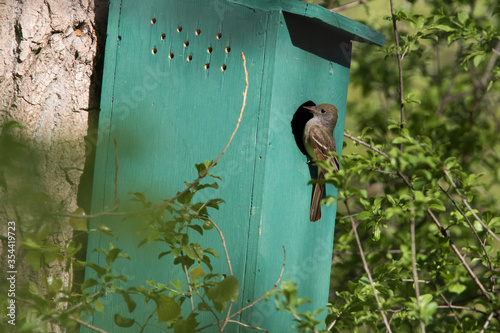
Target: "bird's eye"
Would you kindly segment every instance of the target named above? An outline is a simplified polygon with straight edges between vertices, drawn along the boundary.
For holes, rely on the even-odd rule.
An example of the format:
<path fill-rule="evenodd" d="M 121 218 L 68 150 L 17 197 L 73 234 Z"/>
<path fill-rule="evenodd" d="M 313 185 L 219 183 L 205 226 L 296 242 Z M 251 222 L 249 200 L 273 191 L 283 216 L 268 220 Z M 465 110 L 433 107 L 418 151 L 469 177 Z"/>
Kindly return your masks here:
<path fill-rule="evenodd" d="M 325 114 L 323 113 L 327 112 L 323 109 L 321 109 L 321 113 Z"/>

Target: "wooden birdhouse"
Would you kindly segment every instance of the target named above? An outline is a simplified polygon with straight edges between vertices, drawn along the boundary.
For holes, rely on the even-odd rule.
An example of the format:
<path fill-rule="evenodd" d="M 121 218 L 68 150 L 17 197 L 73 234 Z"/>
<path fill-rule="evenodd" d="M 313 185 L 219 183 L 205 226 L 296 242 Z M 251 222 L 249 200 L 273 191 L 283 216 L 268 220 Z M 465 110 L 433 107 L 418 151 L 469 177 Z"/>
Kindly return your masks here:
<path fill-rule="evenodd" d="M 155 203 L 172 197 L 198 176 L 194 165 L 219 155 L 235 128 L 242 105 L 245 78 L 241 53 L 245 54 L 248 73 L 248 90 L 245 110 L 238 130 L 230 146 L 211 173 L 222 177 L 218 190 L 204 192 L 206 196 L 226 200 L 211 216 L 223 233 L 240 290 L 234 309 L 241 309 L 267 292 L 277 281 L 283 265 L 283 247 L 287 250 L 283 278 L 298 283 L 299 297 L 310 298 L 309 310 L 325 307 L 328 297 L 336 206 L 323 207 L 322 219 L 314 224 L 309 221 L 311 194 L 309 165 L 298 147 L 290 124 L 295 113 L 304 103 L 330 103 L 339 109 L 339 118 L 334 133 L 339 155 L 342 148 L 352 41 L 383 45 L 386 37 L 368 27 L 316 5 L 298 1 L 260 0 L 111 0 L 108 23 L 101 108 L 91 212 L 98 213 L 112 209 L 119 200 L 119 212 L 130 203 L 130 192 L 145 192 L 147 199 Z M 116 262 L 117 272 L 129 278 L 123 287 L 140 285 L 148 287 L 146 281 L 166 282 L 177 279 L 186 286 L 185 274 L 166 259 L 158 259 L 159 253 L 166 251 L 162 244 L 155 242 L 138 247 L 140 222 L 125 219 L 121 216 L 105 216 L 91 221 L 91 228 L 106 222 L 119 237 L 110 237 L 97 232 L 89 235 L 88 262 L 105 264 L 105 255 L 93 248 L 109 248 L 110 241 L 132 258 Z M 154 309 L 154 302 L 142 303 L 130 314 L 120 294 L 108 293 L 101 301 L 105 310 L 85 319 L 91 324 L 110 332 L 135 331 L 117 327 L 113 322 L 115 312 L 143 323 Z M 238 315 L 236 320 L 274 332 L 290 332 L 293 318 L 290 314 L 276 311 L 274 303 L 263 301 Z M 222 257 L 212 260 L 215 272 L 229 274 L 219 234 L 213 229 L 200 238 L 204 246 L 214 248 Z M 243 327 L 229 322 L 227 332 L 248 331 Z M 205 325 L 212 323 L 214 317 L 196 318 Z M 144 332 L 161 332 L 157 327 L 147 326 Z M 335 195 L 335 188 L 327 186 L 327 195 Z M 163 328 L 154 317 L 148 322 Z M 182 311 L 186 317 L 191 309 L 187 306 Z M 86 277 L 96 276 L 90 269 Z"/>

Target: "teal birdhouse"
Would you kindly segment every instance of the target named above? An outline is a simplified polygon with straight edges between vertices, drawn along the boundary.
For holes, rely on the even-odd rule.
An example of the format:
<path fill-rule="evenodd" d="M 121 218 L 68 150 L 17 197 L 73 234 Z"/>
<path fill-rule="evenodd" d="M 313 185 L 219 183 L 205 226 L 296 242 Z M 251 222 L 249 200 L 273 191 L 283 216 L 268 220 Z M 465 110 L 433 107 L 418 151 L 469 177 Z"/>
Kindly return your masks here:
<path fill-rule="evenodd" d="M 324 307 L 328 299 L 336 205 L 322 207 L 322 220 L 311 224 L 309 217 L 312 190 L 310 169 L 293 133 L 291 123 L 296 112 L 304 105 L 328 103 L 338 107 L 339 115 L 334 133 L 337 152 L 341 155 L 343 138 L 352 41 L 382 45 L 386 37 L 372 29 L 321 7 L 299 1 L 255 0 L 112 0 L 110 5 L 92 206 L 93 214 L 108 211 L 123 212 L 133 206 L 130 193 L 143 193 L 153 205 L 175 196 L 199 175 L 193 165 L 217 157 L 235 129 L 242 105 L 246 81 L 241 53 L 245 55 L 248 74 L 248 88 L 245 109 L 237 132 L 228 149 L 211 172 L 221 177 L 217 188 L 200 191 L 198 201 L 221 197 L 225 202 L 216 210 L 212 209 L 210 216 L 223 233 L 234 276 L 238 280 L 239 294 L 232 307 L 233 314 L 261 297 L 275 284 L 282 271 L 285 247 L 286 259 L 282 279 L 297 283 L 300 297 L 312 300 L 307 306 L 310 310 Z M 91 229 L 103 224 L 109 225 L 116 237 L 94 232 L 89 235 L 88 261 L 106 268 L 106 253 L 92 250 L 96 248 L 109 249 L 110 241 L 131 259 L 118 259 L 112 264 L 117 273 L 128 278 L 118 284 L 123 291 L 132 286 L 151 288 L 149 281 L 165 284 L 176 279 L 187 290 L 186 272 L 178 265 L 172 265 L 172 253 L 159 257 L 170 250 L 165 243 L 153 241 L 137 247 L 147 226 L 140 218 L 129 219 L 110 214 L 91 220 Z M 113 315 L 131 318 L 142 325 L 147 322 L 143 332 L 163 332 L 168 326 L 155 311 L 155 301 L 144 302 L 144 297 L 131 295 L 137 306 L 132 313 L 120 294 L 107 289 L 101 301 L 105 312 L 96 311 L 85 319 L 90 324 L 110 332 L 139 331 L 137 325 L 127 329 L 113 323 Z M 293 316 L 276 310 L 275 303 L 262 301 L 235 316 L 232 320 L 273 332 L 292 332 Z M 213 272 L 230 275 L 219 233 L 213 228 L 200 236 L 196 230 L 189 230 L 189 238 L 221 254 L 219 259 L 212 257 Z M 215 317 L 210 311 L 200 312 L 198 328 L 214 323 Z M 227 332 L 251 331 L 237 323 L 229 322 L 226 327 Z M 183 319 L 191 313 L 190 300 L 181 305 Z M 336 195 L 335 188 L 326 186 L 326 195 Z M 97 278 L 95 271 L 89 268 L 87 278 Z M 175 301 L 177 296 L 165 289 L 164 294 Z M 203 272 L 208 273 L 210 269 L 200 261 Z M 203 331 L 219 331 L 215 325 Z M 194 297 L 194 307 L 200 302 L 200 297 Z M 226 314 L 215 313 L 221 321 Z"/>

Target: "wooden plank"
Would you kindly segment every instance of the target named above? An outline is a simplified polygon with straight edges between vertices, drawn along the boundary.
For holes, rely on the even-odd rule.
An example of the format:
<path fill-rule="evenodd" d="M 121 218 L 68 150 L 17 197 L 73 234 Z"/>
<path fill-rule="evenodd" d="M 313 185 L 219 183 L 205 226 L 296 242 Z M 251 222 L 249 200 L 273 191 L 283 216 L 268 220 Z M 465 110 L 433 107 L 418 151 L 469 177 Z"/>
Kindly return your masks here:
<path fill-rule="evenodd" d="M 102 144 L 99 148 L 101 156 L 96 167 L 99 172 L 94 187 L 93 212 L 113 206 L 115 169 L 114 138 L 118 144 L 118 195 L 123 209 L 132 207 L 128 193 L 146 191 L 147 198 L 153 202 L 170 197 L 185 187 L 184 182 L 193 180 L 197 176 L 194 164 L 216 157 L 225 145 L 235 127 L 241 106 L 245 84 L 241 53 L 245 52 L 249 74 L 249 91 L 246 110 L 238 132 L 231 146 L 212 173 L 223 177 L 218 191 L 206 191 L 199 200 L 220 197 L 227 201 L 218 212 L 213 212 L 212 217 L 223 230 L 236 277 L 244 285 L 255 154 L 255 146 L 262 77 L 266 13 L 221 1 L 216 3 L 199 0 L 138 2 L 134 0 L 113 3 L 113 23 L 119 16 L 115 65 L 106 69 L 110 87 L 104 100 L 112 102 L 100 119 Z M 145 281 L 152 280 L 164 282 L 175 279 L 185 280 L 180 271 L 169 266 L 165 258 L 158 263 L 157 255 L 166 249 L 159 244 L 149 244 L 137 249 L 141 221 L 123 221 L 118 218 L 112 220 L 112 226 L 119 235 L 118 239 L 101 236 L 91 236 L 89 251 L 96 247 L 107 248 L 110 241 L 132 257 L 132 262 L 117 263 L 118 273 L 129 276 L 129 285 L 145 285 Z M 113 332 L 121 332 L 110 319 L 115 312 L 142 322 L 154 308 L 152 302 L 129 315 L 119 296 L 108 294 L 102 301 L 107 307 L 106 314 L 96 313 L 92 321 L 97 326 Z M 221 259 L 213 261 L 214 271 L 229 274 L 218 234 L 213 229 L 203 236 L 203 246 L 215 248 L 221 255 Z M 89 261 L 103 262 L 103 256 L 89 253 Z M 201 316 L 197 320 L 210 323 L 214 318 Z M 236 308 L 246 305 L 242 298 Z M 94 227 L 102 221 L 92 221 Z M 140 304 L 141 298 L 133 298 Z"/>
<path fill-rule="evenodd" d="M 290 123 L 295 112 L 302 103 L 311 100 L 316 103 L 331 103 L 339 108 L 339 119 L 335 132 L 338 153 L 342 154 L 342 148 L 349 70 L 351 43 L 347 40 L 338 39 L 334 42 L 320 44 L 327 49 L 325 55 L 321 56 L 294 45 L 293 39 L 306 39 L 315 31 L 308 31 L 304 34 L 296 36 L 299 30 L 316 29 L 303 24 L 303 19 L 294 15 L 276 12 L 278 17 L 274 21 L 279 28 L 276 38 L 270 40 L 266 52 L 266 59 L 273 59 L 273 64 L 268 66 L 273 72 L 271 77 L 263 83 L 263 90 L 270 89 L 268 103 L 261 112 L 264 119 L 259 122 L 259 151 L 265 151 L 260 169 L 263 181 L 259 188 L 260 202 L 254 196 L 254 206 L 258 213 L 253 217 L 253 224 L 259 224 L 258 242 L 256 249 L 258 254 L 254 272 L 255 276 L 254 298 L 264 294 L 272 285 L 279 275 L 283 259 L 283 245 L 288 253 L 283 279 L 291 279 L 299 285 L 299 297 L 309 298 L 312 302 L 305 307 L 311 310 L 325 307 L 328 297 L 331 258 L 336 210 L 336 206 L 323 207 L 323 218 L 317 223 L 309 223 L 309 209 L 311 197 L 310 175 L 306 160 L 296 145 L 291 129 Z M 244 314 L 242 321 L 254 326 L 262 326 L 271 332 L 280 332 L 285 327 L 290 327 L 290 315 L 283 313 L 275 313 L 273 303 L 260 303 L 250 312 Z M 327 186 L 327 194 L 336 196 L 336 190 L 331 186 Z M 295 41 L 300 45 L 307 45 L 306 41 Z"/>

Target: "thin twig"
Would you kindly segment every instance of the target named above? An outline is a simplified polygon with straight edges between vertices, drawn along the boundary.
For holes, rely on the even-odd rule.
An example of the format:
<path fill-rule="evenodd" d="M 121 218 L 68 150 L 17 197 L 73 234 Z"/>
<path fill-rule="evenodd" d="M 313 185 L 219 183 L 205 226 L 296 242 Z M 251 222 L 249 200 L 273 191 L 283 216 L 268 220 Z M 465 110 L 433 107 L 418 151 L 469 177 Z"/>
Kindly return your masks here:
<path fill-rule="evenodd" d="M 77 214 L 57 213 L 52 214 L 55 216 L 74 218 L 87 219 L 98 218 L 96 217 L 107 216 L 126 215 L 130 213 L 128 212 L 117 212 L 117 211 L 119 207 L 115 205 L 112 209 L 94 214 L 87 214 L 89 215 L 81 214 L 83 215 Z"/>
<path fill-rule="evenodd" d="M 447 238 L 450 246 L 466 269 L 468 273 L 479 288 L 490 304 L 492 301 L 491 297 L 467 263 L 462 255 L 458 249 L 454 244 L 451 238 L 447 233 L 445 228 L 441 224 L 429 207 L 426 211 L 438 228 L 443 236 Z M 348 137 L 361 144 L 379 153 L 384 157 L 389 158 L 389 156 L 378 149 L 359 139 L 353 137 L 344 133 L 344 136 Z M 412 188 L 412 184 L 404 174 L 398 169 L 398 174 L 403 180 L 409 188 Z M 354 221 L 353 219 L 350 220 Z"/>
<path fill-rule="evenodd" d="M 97 332 L 104 333 L 108 333 L 108 332 L 104 330 L 94 326 L 78 318 L 71 315 L 67 317 L 83 326 L 84 326 Z"/>
<path fill-rule="evenodd" d="M 480 333 L 484 333 L 490 322 L 494 315 L 494 312 L 491 312 L 486 321 L 481 331 L 480 332 Z"/>
<path fill-rule="evenodd" d="M 473 232 L 485 254 L 488 264 L 490 270 L 494 270 L 493 269 L 489 255 L 486 249 L 485 243 L 482 240 L 479 236 L 473 225 L 469 219 L 463 211 L 457 204 L 450 194 L 440 186 L 438 185 L 442 192 L 446 194 L 449 199 L 464 218 Z"/>
<path fill-rule="evenodd" d="M 344 136 L 366 147 L 389 159 L 389 157 L 386 153 L 375 147 L 349 134 L 345 133 L 344 132 Z"/>
<path fill-rule="evenodd" d="M 486 315 L 486 313 L 480 310 L 478 310 L 474 308 L 464 306 L 460 306 L 449 304 L 451 305 L 438 305 L 437 308 L 442 309 L 448 308 L 453 309 L 469 311 L 471 311 L 483 314 L 484 315 Z"/>
<path fill-rule="evenodd" d="M 333 327 L 338 319 L 342 313 L 340 313 L 338 317 L 328 326 L 327 331 L 330 331 Z"/>
<path fill-rule="evenodd" d="M 500 242 L 500 238 L 490 229 L 474 211 L 465 198 L 464 199 L 463 197 L 462 202 L 472 214 L 477 221 L 487 230 L 490 235 L 498 241 Z"/>
<path fill-rule="evenodd" d="M 420 289 L 418 281 L 419 281 L 418 277 L 417 266 L 416 248 L 415 225 L 415 219 L 414 204 L 412 200 L 410 208 L 410 227 L 411 243 L 412 265 L 412 271 L 414 283 L 415 292 L 417 308 L 421 306 L 420 299 Z M 420 319 L 421 332 L 424 333 L 426 332 L 424 320 Z"/>
<path fill-rule="evenodd" d="M 231 301 L 228 308 L 227 313 L 222 326 L 219 330 L 219 333 L 222 333 L 224 330 L 226 326 L 230 319 L 230 315 L 231 313 L 232 307 L 234 303 Z"/>
<path fill-rule="evenodd" d="M 251 326 L 235 320 L 228 320 L 228 322 L 235 323 L 241 326 L 248 328 L 262 331 L 267 332 L 268 332 L 268 331 L 262 328 L 254 326 Z"/>
<path fill-rule="evenodd" d="M 230 145 L 240 125 L 246 104 L 247 95 L 248 87 L 248 73 L 246 65 L 246 59 L 244 54 L 242 51 L 241 55 L 242 57 L 245 76 L 245 89 L 243 93 L 243 100 L 242 105 L 237 123 L 235 128 L 231 136 L 226 145 L 222 151 L 212 163 L 191 183 L 187 188 L 180 192 L 171 199 L 165 200 L 168 202 L 173 202 L 192 188 L 198 184 L 201 179 L 205 177 L 210 170 L 215 166 L 219 159 L 223 156 Z"/>
<path fill-rule="evenodd" d="M 282 278 L 286 262 L 286 251 L 284 245 L 283 247 L 284 255 L 282 268 L 279 276 L 278 279 L 272 288 L 267 291 L 266 293 L 256 300 L 255 301 L 239 310 L 230 316 L 229 318 L 230 319 L 238 315 L 249 308 L 253 307 L 256 304 L 266 297 L 266 295 L 276 288 L 279 284 Z M 201 331 L 209 327 L 220 324 L 219 323 L 219 321 L 210 324 L 198 329 L 195 330 L 197 331 Z"/>
<path fill-rule="evenodd" d="M 453 180 L 448 170 L 447 169 L 443 169 L 444 172 L 448 179 L 450 183 L 454 188 L 455 190 L 462 199 L 462 202 L 467 208 L 478 222 L 487 230 L 490 235 L 498 241 L 500 242 L 500 238 L 481 220 L 473 210 L 468 203 L 465 196 L 462 195 L 456 184 Z M 465 217 L 464 213 L 462 215 Z"/>
<path fill-rule="evenodd" d="M 191 310 L 194 311 L 194 302 L 193 291 L 190 280 L 187 268 L 185 264 L 182 265 L 182 266 L 185 273 L 188 287 L 190 292 L 190 296 Z"/>
<path fill-rule="evenodd" d="M 490 296 L 486 290 L 472 270 L 469 266 L 449 235 L 447 233 L 445 228 L 443 227 L 434 214 L 428 207 L 427 212 L 428 214 L 437 226 L 443 236 L 447 238 L 450 246 L 457 256 L 473 280 L 479 288 L 488 301 L 493 302 Z"/>
<path fill-rule="evenodd" d="M 397 172 L 390 171 L 386 171 L 378 169 L 374 169 L 366 168 L 365 170 L 373 172 L 375 172 L 388 175 L 397 175 Z"/>
<path fill-rule="evenodd" d="M 500 39 L 496 44 L 495 48 L 492 49 L 493 53 L 488 63 L 485 71 L 483 76 L 480 81 L 485 89 L 488 85 L 492 75 L 493 71 L 492 71 L 495 64 L 497 60 L 500 55 Z"/>
<path fill-rule="evenodd" d="M 197 216 L 197 218 L 208 221 L 216 228 L 219 233 L 223 247 L 223 248 L 225 252 L 227 262 L 230 273 L 230 275 L 234 275 L 233 272 L 231 263 L 224 236 L 221 230 L 210 218 L 201 216 Z M 234 302 L 231 302 L 228 308 L 227 312 L 226 317 L 221 328 L 220 328 L 219 332 L 223 332 L 230 318 L 231 310 L 233 303 Z"/>
<path fill-rule="evenodd" d="M 233 275 L 233 272 L 231 263 L 230 259 L 226 245 L 225 239 L 221 230 L 210 218 L 208 218 L 208 222 L 209 220 L 211 224 L 212 223 L 219 233 L 223 247 L 223 249 L 224 249 L 227 261 L 230 274 L 231 275 Z"/>
<path fill-rule="evenodd" d="M 378 293 L 375 287 L 375 284 L 372 278 L 365 256 L 359 236 L 356 229 L 356 224 L 352 216 L 350 219 L 352 224 L 352 228 L 355 236 L 362 260 L 364 269 L 370 282 L 371 287 L 380 312 L 387 330 L 387 332 L 391 333 L 392 332 L 388 321 L 379 298 Z M 347 210 L 349 214 L 351 214 L 347 201 L 344 201 Z"/>
<path fill-rule="evenodd" d="M 403 81 L 402 60 L 402 56 L 401 58 L 399 39 L 396 20 L 395 17 L 395 13 L 393 4 L 393 0 L 390 0 L 390 4 L 393 27 L 394 32 L 397 51 L 397 55 L 399 74 L 400 106 L 400 113 L 401 129 L 405 128 L 404 127 L 404 98 Z M 400 145 L 400 150 L 403 151 L 403 144 Z"/>
<path fill-rule="evenodd" d="M 358 216 L 360 213 L 355 213 L 357 214 L 347 215 L 337 219 L 337 221 L 340 220 L 346 219 L 350 219 L 350 218 Z"/>
<path fill-rule="evenodd" d="M 237 315 L 241 313 L 247 309 L 253 306 L 263 299 L 269 293 L 276 288 L 279 284 L 282 278 L 286 262 L 286 251 L 284 245 L 283 248 L 284 254 L 282 268 L 279 276 L 278 279 L 272 288 L 267 291 L 266 293 L 256 300 L 250 304 L 244 307 L 232 315 L 231 315 L 230 319 Z"/>
<path fill-rule="evenodd" d="M 357 1 L 352 2 L 333 8 L 331 8 L 330 11 L 335 13 L 343 11 L 366 3 L 371 0 L 359 0 Z"/>
<path fill-rule="evenodd" d="M 415 283 L 415 280 L 413 279 L 401 279 L 402 282 L 410 282 Z M 419 283 L 429 284 L 430 282 L 431 281 L 423 280 L 417 280 L 418 284 Z"/>
<path fill-rule="evenodd" d="M 388 312 L 392 312 L 391 316 L 389 320 L 389 324 L 391 324 L 393 319 L 396 314 L 403 311 L 408 311 L 405 309 L 400 309 L 398 310 L 388 310 Z"/>
<path fill-rule="evenodd" d="M 463 327 L 460 321 L 456 315 L 456 314 L 450 301 L 449 302 L 442 292 L 441 293 L 440 289 L 436 283 L 435 285 L 436 289 L 440 295 L 452 312 L 453 315 L 456 321 L 462 330 L 463 328 Z"/>

